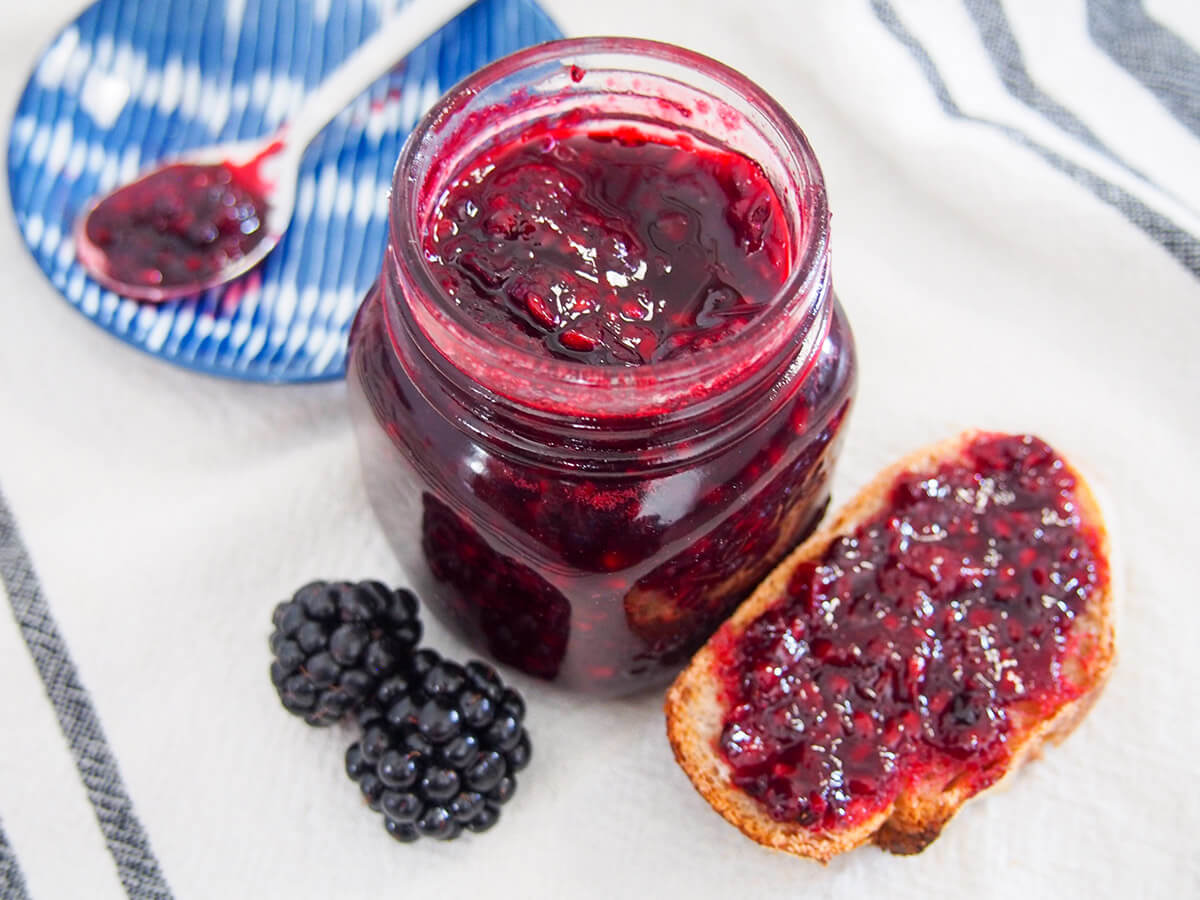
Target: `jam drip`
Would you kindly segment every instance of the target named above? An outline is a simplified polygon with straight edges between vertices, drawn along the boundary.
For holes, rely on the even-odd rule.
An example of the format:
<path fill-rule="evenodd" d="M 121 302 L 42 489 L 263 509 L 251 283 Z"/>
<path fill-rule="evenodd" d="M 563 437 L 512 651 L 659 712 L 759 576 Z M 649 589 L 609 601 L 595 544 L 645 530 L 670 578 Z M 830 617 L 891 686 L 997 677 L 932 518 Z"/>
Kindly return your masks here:
<path fill-rule="evenodd" d="M 909 780 L 934 769 L 949 779 L 965 775 L 975 791 L 994 781 L 1008 756 L 1007 735 L 1021 709 L 1049 711 L 1078 693 L 1062 669 L 1072 624 L 1107 576 L 1096 533 L 1079 520 L 1073 474 L 1048 445 L 1031 436 L 986 435 L 976 438 L 958 459 L 927 472 L 904 474 L 893 486 L 886 510 L 831 544 L 821 560 L 796 568 L 783 601 L 751 623 L 741 636 L 718 641 L 718 657 L 729 706 L 719 744 L 737 786 L 762 802 L 774 819 L 824 830 L 850 826 L 889 804 Z"/>
<path fill-rule="evenodd" d="M 445 290 L 459 307 L 498 336 L 544 355 L 598 365 L 636 366 L 680 357 L 725 339 L 754 318 L 777 291 L 790 267 L 789 233 L 779 200 L 760 166 L 741 154 L 696 142 L 686 135 L 650 136 L 630 126 L 577 129 L 545 125 L 525 133 L 518 141 L 487 152 L 467 164 L 438 202 L 425 241 L 425 254 Z"/>
<path fill-rule="evenodd" d="M 88 239 L 105 255 L 105 269 L 110 277 L 123 284 L 170 287 L 184 285 L 201 285 L 224 269 L 226 265 L 247 255 L 264 237 L 265 202 L 256 181 L 247 172 L 225 165 L 199 165 L 177 164 L 160 169 L 105 198 L 88 217 L 85 228 Z"/>

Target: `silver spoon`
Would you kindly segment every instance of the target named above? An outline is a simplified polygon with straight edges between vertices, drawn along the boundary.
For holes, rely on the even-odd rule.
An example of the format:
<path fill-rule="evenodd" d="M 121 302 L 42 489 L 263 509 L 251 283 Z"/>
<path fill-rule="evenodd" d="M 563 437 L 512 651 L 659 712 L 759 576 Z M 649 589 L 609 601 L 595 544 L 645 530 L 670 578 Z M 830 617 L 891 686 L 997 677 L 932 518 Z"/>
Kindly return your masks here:
<path fill-rule="evenodd" d="M 300 161 L 303 151 L 327 123 L 376 80 L 474 0 L 413 0 L 384 23 L 304 100 L 301 110 L 273 134 L 261 139 L 198 148 L 179 157 L 160 162 L 133 181 L 89 202 L 74 228 L 78 260 L 94 279 L 123 296 L 157 302 L 195 293 L 231 281 L 253 268 L 277 245 L 293 217 Z M 135 188 L 171 167 L 194 167 L 198 176 L 208 167 L 221 166 L 227 170 L 252 173 L 262 208 L 253 211 L 247 225 L 257 240 L 243 255 L 224 261 L 217 270 L 193 281 L 164 283 L 160 271 L 158 283 L 154 283 L 154 270 L 136 281 L 123 280 L 111 271 L 109 253 L 89 237 L 88 223 L 100 205 L 110 200 L 121 202 L 123 192 L 136 197 Z"/>

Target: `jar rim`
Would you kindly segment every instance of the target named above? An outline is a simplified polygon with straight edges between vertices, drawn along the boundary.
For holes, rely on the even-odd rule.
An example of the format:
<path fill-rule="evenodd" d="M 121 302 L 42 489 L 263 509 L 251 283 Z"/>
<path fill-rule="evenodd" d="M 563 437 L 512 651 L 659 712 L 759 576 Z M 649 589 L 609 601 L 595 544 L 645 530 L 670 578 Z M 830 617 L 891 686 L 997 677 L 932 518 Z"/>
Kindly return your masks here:
<path fill-rule="evenodd" d="M 816 328 L 828 282 L 829 214 L 822 172 L 810 144 L 797 123 L 766 91 L 737 70 L 708 56 L 669 43 L 629 37 L 595 36 L 554 40 L 519 50 L 474 72 L 449 90 L 418 122 L 403 147 L 394 172 L 389 209 L 389 262 L 398 266 L 405 280 L 422 295 L 421 323 L 434 345 L 445 352 L 438 338 L 454 346 L 470 363 L 513 383 L 554 383 L 561 392 L 579 395 L 574 402 L 532 404 L 543 408 L 622 415 L 647 412 L 645 393 L 651 383 L 658 395 L 695 395 L 696 384 L 710 384 L 728 376 L 731 355 L 751 353 L 777 330 L 781 310 Z M 486 332 L 448 299 L 423 251 L 420 196 L 430 167 L 421 154 L 428 140 L 442 129 L 457 111 L 488 86 L 526 69 L 559 62 L 566 69 L 594 53 L 629 56 L 633 72 L 638 58 L 651 59 L 698 71 L 744 98 L 766 121 L 805 175 L 805 191 L 795 199 L 806 225 L 798 230 L 793 265 L 760 314 L 721 341 L 678 358 L 633 367 L 598 365 L 549 357 Z M 807 340 L 810 357 L 821 342 Z M 502 395 L 519 400 L 512 391 L 499 390 Z"/>

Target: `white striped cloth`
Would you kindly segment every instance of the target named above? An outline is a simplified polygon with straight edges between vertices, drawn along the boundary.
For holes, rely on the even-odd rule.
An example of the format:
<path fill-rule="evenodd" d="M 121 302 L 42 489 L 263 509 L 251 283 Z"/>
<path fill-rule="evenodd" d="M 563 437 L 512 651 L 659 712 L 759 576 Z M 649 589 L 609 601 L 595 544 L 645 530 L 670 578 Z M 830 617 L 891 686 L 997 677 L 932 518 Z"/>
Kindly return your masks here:
<path fill-rule="evenodd" d="M 266 675 L 270 607 L 312 576 L 402 580 L 363 498 L 341 385 L 271 388 L 216 381 L 174 369 L 112 341 L 61 303 L 25 254 L 10 218 L 0 241 L 0 423 L 0 572 L 13 615 L 0 622 L 0 898 L 30 898 L 709 897 L 1200 897 L 1199 685 L 1196 519 L 1200 506 L 1200 109 L 1200 6 L 1191 0 L 864 0 L 650 3 L 640 0 L 545 0 L 567 33 L 627 32 L 686 44 L 738 66 L 778 97 L 805 128 L 825 168 L 834 216 L 835 280 L 861 345 L 861 389 L 836 487 L 842 498 L 898 453 L 967 425 L 1037 431 L 1080 462 L 1106 494 L 1118 551 L 1120 665 L 1103 698 L 1077 733 L 998 795 L 969 805 L 928 852 L 907 861 L 865 849 L 822 868 L 754 847 L 708 810 L 670 759 L 657 694 L 613 703 L 582 702 L 513 675 L 529 699 L 535 758 L 500 826 L 484 838 L 401 847 L 389 840 L 340 770 L 347 734 L 306 729 L 280 711 Z M 0 87 L 9 110 L 39 48 L 78 5 L 67 0 L 7 5 L 0 35 Z M 431 621 L 429 642 L 455 655 L 465 651 Z"/>

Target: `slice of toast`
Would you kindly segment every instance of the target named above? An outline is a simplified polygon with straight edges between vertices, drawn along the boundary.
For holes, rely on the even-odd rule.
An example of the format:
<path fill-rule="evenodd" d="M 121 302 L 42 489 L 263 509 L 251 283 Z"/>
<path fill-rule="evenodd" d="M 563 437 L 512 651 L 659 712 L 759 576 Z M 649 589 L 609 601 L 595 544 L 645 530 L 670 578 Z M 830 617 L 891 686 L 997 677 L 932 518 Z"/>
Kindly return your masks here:
<path fill-rule="evenodd" d="M 732 770 L 718 748 L 726 714 L 716 646 L 728 645 L 768 608 L 786 596 L 789 578 L 800 563 L 821 559 L 832 542 L 885 509 L 894 482 L 906 472 L 932 471 L 942 463 L 957 458 L 980 433 L 971 431 L 913 453 L 880 473 L 858 495 L 771 572 L 679 676 L 668 692 L 665 706 L 668 736 L 677 760 L 702 796 L 725 818 L 752 839 L 768 847 L 826 862 L 836 855 L 868 842 L 900 855 L 920 852 L 937 837 L 945 824 L 978 789 L 958 773 L 932 770 L 914 777 L 891 804 L 846 829 L 823 831 L 773 819 L 758 801 L 731 783 Z M 1111 583 L 1107 578 L 1099 584 L 1074 622 L 1062 672 L 1079 689 L 1073 698 L 1052 709 L 1009 706 L 1008 756 L 992 787 L 1037 755 L 1048 741 L 1059 741 L 1076 726 L 1100 692 L 1115 660 Z M 1096 498 L 1076 469 L 1070 467 L 1077 480 L 1075 499 L 1082 523 L 1098 535 L 1097 553 L 1107 565 L 1110 545 Z"/>

